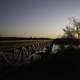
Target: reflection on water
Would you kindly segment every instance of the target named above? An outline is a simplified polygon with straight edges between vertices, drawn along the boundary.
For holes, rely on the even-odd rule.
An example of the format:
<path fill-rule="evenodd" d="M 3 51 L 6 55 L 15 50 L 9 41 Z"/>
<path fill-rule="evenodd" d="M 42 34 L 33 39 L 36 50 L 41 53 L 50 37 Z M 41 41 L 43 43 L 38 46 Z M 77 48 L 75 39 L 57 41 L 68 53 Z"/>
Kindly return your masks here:
<path fill-rule="evenodd" d="M 72 46 L 72 47 L 76 49 L 76 48 L 80 48 L 80 45 L 76 46 L 77 45 L 58 45 L 54 44 L 52 47 L 51 53 L 54 53 L 55 54 L 61 49 L 67 48 Z"/>
<path fill-rule="evenodd" d="M 61 46 L 57 45 L 54 44 L 51 51 L 52 53 L 56 54 L 60 48 L 60 47 Z"/>

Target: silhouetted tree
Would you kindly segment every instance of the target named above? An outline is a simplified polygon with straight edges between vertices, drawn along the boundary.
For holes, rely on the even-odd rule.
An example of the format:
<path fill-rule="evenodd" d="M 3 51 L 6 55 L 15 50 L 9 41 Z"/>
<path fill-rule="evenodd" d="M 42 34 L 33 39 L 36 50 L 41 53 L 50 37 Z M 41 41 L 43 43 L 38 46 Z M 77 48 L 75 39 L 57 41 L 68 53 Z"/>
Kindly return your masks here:
<path fill-rule="evenodd" d="M 64 36 L 62 37 L 72 38 L 76 38 L 80 39 L 80 21 L 79 21 L 74 18 L 73 17 L 71 22 L 73 23 L 68 25 L 70 26 L 66 26 L 63 30 L 64 32 Z"/>
<path fill-rule="evenodd" d="M 73 18 L 72 22 L 73 20 L 73 27 L 75 31 L 75 35 L 77 35 L 77 38 L 80 39 L 80 21 L 77 21 L 77 20 Z"/>
<path fill-rule="evenodd" d="M 75 38 L 74 34 L 75 34 L 74 30 L 72 30 L 74 29 L 69 26 L 66 26 L 65 29 L 62 30 L 66 33 L 64 33 L 64 37 L 71 38 Z"/>

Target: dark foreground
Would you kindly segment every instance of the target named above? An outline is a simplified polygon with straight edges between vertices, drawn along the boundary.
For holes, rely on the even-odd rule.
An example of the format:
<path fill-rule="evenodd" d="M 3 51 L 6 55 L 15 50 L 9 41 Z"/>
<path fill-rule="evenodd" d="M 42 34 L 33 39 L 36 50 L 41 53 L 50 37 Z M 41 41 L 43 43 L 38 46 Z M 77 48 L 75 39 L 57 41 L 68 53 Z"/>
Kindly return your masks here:
<path fill-rule="evenodd" d="M 76 80 L 80 79 L 79 77 L 80 75 L 80 50 L 76 49 L 68 48 L 70 49 L 65 49 L 58 52 L 60 53 L 49 55 L 44 55 L 43 59 L 38 61 L 32 62 L 32 63 L 28 65 L 16 66 L 10 66 L 4 65 L 4 67 L 1 67 L 0 70 L 0 78 L 1 78 L 0 80 L 19 80 L 17 79 L 21 80 L 19 79 L 24 80 L 48 80 L 46 79 L 51 80 Z"/>

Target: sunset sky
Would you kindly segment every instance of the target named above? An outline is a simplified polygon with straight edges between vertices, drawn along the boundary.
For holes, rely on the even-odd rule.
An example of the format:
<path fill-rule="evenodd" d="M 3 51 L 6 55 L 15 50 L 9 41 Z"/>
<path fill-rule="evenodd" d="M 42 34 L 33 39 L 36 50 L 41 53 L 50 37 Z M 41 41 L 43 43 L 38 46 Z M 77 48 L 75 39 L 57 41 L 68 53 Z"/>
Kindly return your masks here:
<path fill-rule="evenodd" d="M 53 38 L 58 37 L 63 34 L 63 31 L 62 30 L 69 22 L 68 18 L 73 17 L 78 17 L 76 18 L 80 19 L 80 0 L 0 0 L 0 35 L 5 36 L 9 36 L 26 37 L 48 37 Z"/>

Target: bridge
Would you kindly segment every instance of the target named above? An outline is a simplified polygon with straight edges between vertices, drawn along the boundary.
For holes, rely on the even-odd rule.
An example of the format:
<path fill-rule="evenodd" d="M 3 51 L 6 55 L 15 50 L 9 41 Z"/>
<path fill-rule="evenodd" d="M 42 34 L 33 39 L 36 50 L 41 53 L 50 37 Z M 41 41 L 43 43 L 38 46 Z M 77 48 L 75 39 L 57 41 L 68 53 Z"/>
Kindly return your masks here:
<path fill-rule="evenodd" d="M 50 46 L 52 42 L 52 40 L 11 40 L 9 41 L 0 41 L 0 59 L 1 63 L 0 61 L 1 64 L 3 60 L 8 64 L 13 65 L 20 65 L 24 64 L 31 63 L 31 61 L 36 59 L 37 57 L 38 59 L 42 57 L 40 56 L 46 53 L 46 48 Z"/>

